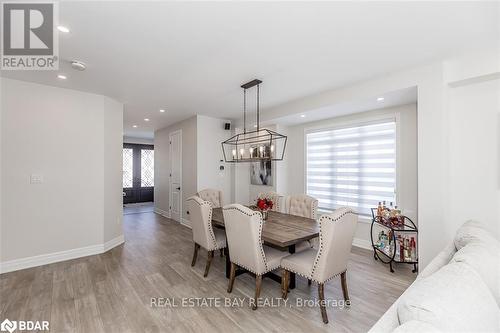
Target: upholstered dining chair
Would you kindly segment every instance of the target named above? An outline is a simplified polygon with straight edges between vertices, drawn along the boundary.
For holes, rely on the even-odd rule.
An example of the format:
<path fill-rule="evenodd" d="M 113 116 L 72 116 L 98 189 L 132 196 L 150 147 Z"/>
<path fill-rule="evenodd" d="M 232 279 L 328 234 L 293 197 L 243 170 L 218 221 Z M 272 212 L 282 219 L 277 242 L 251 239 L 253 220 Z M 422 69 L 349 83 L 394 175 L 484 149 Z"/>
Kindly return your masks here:
<path fill-rule="evenodd" d="M 204 278 L 208 275 L 209 269 L 216 250 L 223 250 L 226 246 L 226 237 L 224 231 L 220 229 L 214 229 L 212 226 L 212 205 L 210 202 L 202 200 L 199 196 L 193 196 L 187 199 L 188 207 L 190 214 L 190 218 L 193 235 L 194 247 L 194 252 L 191 266 L 195 266 L 199 248 L 202 247 L 208 251 L 207 261 L 204 274 Z"/>
<path fill-rule="evenodd" d="M 256 278 L 256 285 L 254 303 L 252 306 L 253 311 L 257 309 L 257 301 L 260 295 L 263 274 L 279 268 L 281 259 L 288 254 L 270 247 L 263 245 L 262 238 L 263 221 L 261 213 L 250 209 L 239 204 L 232 204 L 224 207 L 223 212 L 231 264 L 230 277 L 228 288 L 228 294 L 232 292 L 235 279 L 236 269 L 240 267 L 255 274 Z"/>
<path fill-rule="evenodd" d="M 280 194 L 275 192 L 269 191 L 271 192 L 259 193 L 258 198 L 266 198 L 272 201 L 273 203 L 273 208 L 270 210 L 278 212 L 282 212 L 282 203 L 283 195 Z"/>
<path fill-rule="evenodd" d="M 313 219 L 317 219 L 318 200 L 310 196 L 303 194 L 299 194 L 297 195 L 291 195 L 286 198 L 286 211 L 288 214 L 305 217 Z"/>
<path fill-rule="evenodd" d="M 316 220 L 317 216 L 318 200 L 310 196 L 302 194 L 292 195 L 287 197 L 285 205 L 286 207 L 286 213 L 293 215 L 314 219 Z M 296 244 L 296 253 L 313 247 L 315 243 L 315 238 L 314 240 L 299 242 L 301 243 Z"/>
<path fill-rule="evenodd" d="M 211 203 L 213 208 L 219 208 L 223 206 L 223 195 L 222 191 L 214 189 L 204 189 L 200 191 L 197 194 L 195 194 L 203 200 Z"/>
<path fill-rule="evenodd" d="M 311 249 L 290 255 L 282 259 L 281 266 L 283 268 L 282 287 L 283 298 L 287 299 L 288 291 L 289 275 L 291 271 L 314 281 L 318 284 L 318 290 L 320 301 L 320 306 L 323 322 L 328 324 L 328 319 L 326 309 L 324 302 L 324 284 L 340 274 L 343 294 L 345 302 L 349 302 L 348 292 L 346 278 L 347 266 L 356 227 L 358 220 L 358 216 L 350 208 L 342 207 L 329 214 L 322 215 L 319 221 L 320 230 L 319 245 L 319 249 Z"/>

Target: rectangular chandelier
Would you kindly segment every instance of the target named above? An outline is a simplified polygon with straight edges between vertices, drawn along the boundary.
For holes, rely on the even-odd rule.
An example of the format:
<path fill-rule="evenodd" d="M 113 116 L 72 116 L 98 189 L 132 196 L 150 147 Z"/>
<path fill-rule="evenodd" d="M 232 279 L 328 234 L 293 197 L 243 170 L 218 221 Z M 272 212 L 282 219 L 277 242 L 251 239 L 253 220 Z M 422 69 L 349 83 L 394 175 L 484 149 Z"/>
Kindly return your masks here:
<path fill-rule="evenodd" d="M 260 130 L 238 134 L 221 143 L 225 161 L 233 163 L 259 161 L 264 160 L 279 161 L 283 160 L 287 141 L 287 137 L 283 135 L 268 129 L 258 129 Z"/>
<path fill-rule="evenodd" d="M 264 161 L 279 161 L 283 160 L 287 141 L 287 137 L 272 130 L 260 128 L 260 89 L 261 80 L 255 79 L 240 86 L 244 89 L 243 116 L 244 114 L 243 132 L 232 137 L 221 143 L 225 161 L 233 163 L 243 162 Z M 257 122 L 255 131 L 246 132 L 246 90 L 256 86 L 257 92 Z"/>

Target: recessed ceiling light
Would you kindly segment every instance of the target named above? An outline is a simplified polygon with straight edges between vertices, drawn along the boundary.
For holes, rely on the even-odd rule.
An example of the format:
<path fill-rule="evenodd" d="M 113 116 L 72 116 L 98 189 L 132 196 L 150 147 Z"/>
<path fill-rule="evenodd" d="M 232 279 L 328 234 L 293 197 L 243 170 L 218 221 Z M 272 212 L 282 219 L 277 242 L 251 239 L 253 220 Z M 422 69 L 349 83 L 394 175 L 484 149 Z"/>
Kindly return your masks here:
<path fill-rule="evenodd" d="M 381 102 L 385 100 L 385 98 L 383 97 L 378 97 L 377 100 L 379 102 Z"/>
<path fill-rule="evenodd" d="M 145 121 L 147 122 L 151 120 L 148 118 L 144 118 L 144 122 Z"/>
<path fill-rule="evenodd" d="M 160 113 L 164 113 L 165 111 L 165 109 L 160 109 L 159 111 Z"/>
<path fill-rule="evenodd" d="M 56 27 L 58 28 L 57 29 L 62 32 L 65 33 L 69 33 L 70 31 L 67 27 L 60 25 Z"/>
<path fill-rule="evenodd" d="M 136 125 L 131 126 L 134 128 L 135 128 L 139 127 Z"/>
<path fill-rule="evenodd" d="M 305 118 L 306 116 L 307 115 L 303 114 L 299 116 L 302 118 Z"/>
<path fill-rule="evenodd" d="M 60 75 L 57 75 L 57 79 L 58 78 L 62 80 L 68 79 L 67 78 L 67 76 L 62 74 L 58 74 Z"/>

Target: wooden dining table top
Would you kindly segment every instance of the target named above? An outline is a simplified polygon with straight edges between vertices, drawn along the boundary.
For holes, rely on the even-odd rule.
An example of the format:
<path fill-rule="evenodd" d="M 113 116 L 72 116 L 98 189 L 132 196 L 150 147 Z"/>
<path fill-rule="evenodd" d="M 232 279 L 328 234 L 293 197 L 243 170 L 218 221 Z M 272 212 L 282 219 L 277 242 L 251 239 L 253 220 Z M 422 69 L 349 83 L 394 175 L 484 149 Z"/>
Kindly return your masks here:
<path fill-rule="evenodd" d="M 269 211 L 267 220 L 264 221 L 262 236 L 264 242 L 281 247 L 287 247 L 308 240 L 315 238 L 319 236 L 319 226 L 316 220 L 304 217 L 283 213 L 273 211 Z M 222 211 L 222 208 L 214 208 L 212 212 L 212 223 L 217 226 L 224 227 L 224 219 Z"/>

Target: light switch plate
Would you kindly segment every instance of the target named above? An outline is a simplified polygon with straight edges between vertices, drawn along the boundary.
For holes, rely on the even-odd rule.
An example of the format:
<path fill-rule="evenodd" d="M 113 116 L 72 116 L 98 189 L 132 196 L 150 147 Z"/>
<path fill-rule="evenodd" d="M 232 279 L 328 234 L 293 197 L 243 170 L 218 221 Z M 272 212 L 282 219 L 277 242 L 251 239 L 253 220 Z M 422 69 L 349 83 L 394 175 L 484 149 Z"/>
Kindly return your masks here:
<path fill-rule="evenodd" d="M 43 175 L 37 174 L 31 174 L 30 179 L 30 184 L 42 184 L 43 182 Z"/>

